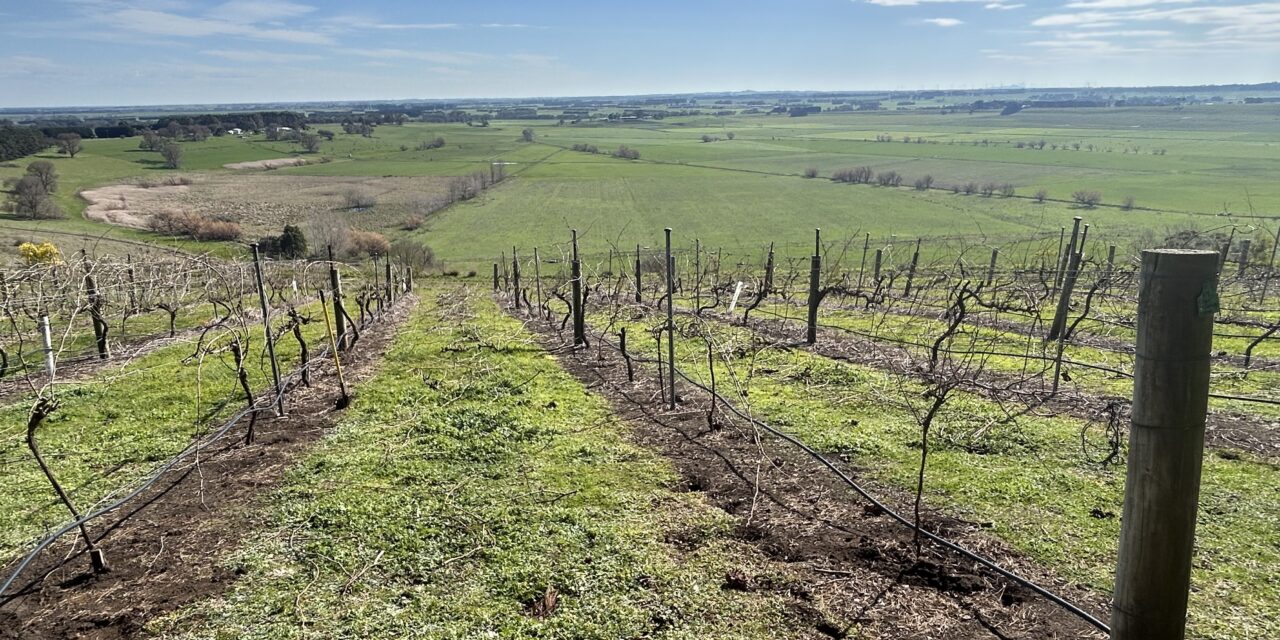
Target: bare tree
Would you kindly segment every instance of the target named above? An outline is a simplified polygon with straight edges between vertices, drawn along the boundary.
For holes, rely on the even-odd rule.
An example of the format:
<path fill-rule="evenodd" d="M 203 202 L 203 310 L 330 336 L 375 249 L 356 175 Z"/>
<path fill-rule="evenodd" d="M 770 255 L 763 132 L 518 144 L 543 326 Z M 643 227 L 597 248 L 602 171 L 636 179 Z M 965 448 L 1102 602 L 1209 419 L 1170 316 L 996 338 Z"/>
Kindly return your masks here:
<path fill-rule="evenodd" d="M 166 168 L 173 169 L 180 169 L 183 157 L 183 149 L 179 144 L 173 143 L 167 143 L 160 149 Z"/>
<path fill-rule="evenodd" d="M 1135 200 L 1134 196 L 1130 195 L 1124 198 L 1122 205 L 1122 209 L 1126 211 L 1130 211 L 1134 209 L 1135 205 Z"/>
<path fill-rule="evenodd" d="M 1044 203 L 1048 196 L 1048 191 L 1044 188 L 1039 188 L 1034 195 L 1034 197 L 1037 203 Z"/>
<path fill-rule="evenodd" d="M 297 141 L 308 153 L 315 153 L 319 151 L 321 146 L 321 137 L 313 133 L 307 132 L 301 134 Z"/>
<path fill-rule="evenodd" d="M 26 175 L 36 178 L 46 194 L 52 194 L 57 191 L 58 183 L 58 176 L 56 168 L 52 162 L 45 160 L 38 160 L 30 163 L 26 170 Z"/>
<path fill-rule="evenodd" d="M 28 175 L 15 182 L 9 196 L 9 205 L 13 213 L 33 219 L 50 219 L 63 217 L 62 210 L 49 198 L 49 193 L 40 179 L 32 175 Z"/>
<path fill-rule="evenodd" d="M 1097 191 L 1081 189 L 1074 192 L 1072 195 L 1073 200 L 1078 204 L 1091 209 L 1101 203 L 1102 199 L 1102 195 Z"/>
<path fill-rule="evenodd" d="M 524 142 L 533 142 L 535 138 L 535 134 L 532 128 L 527 127 L 522 130 L 522 138 Z"/>
<path fill-rule="evenodd" d="M 916 190 L 925 191 L 931 188 L 934 182 L 934 179 L 932 175 L 925 175 L 915 181 L 914 186 Z"/>
<path fill-rule="evenodd" d="M 804 170 L 803 175 L 806 178 L 816 178 L 819 172 L 817 168 L 810 167 Z"/>
<path fill-rule="evenodd" d="M 72 158 L 82 150 L 82 139 L 79 134 L 71 133 L 64 133 L 57 136 L 57 145 L 60 153 L 67 155 Z"/>

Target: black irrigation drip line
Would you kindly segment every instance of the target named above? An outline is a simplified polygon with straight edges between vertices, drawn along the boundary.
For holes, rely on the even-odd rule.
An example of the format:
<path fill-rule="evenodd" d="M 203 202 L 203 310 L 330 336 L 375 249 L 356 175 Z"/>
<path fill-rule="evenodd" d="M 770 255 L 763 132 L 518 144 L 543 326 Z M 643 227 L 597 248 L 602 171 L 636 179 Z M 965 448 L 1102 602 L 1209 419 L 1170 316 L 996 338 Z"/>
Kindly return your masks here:
<path fill-rule="evenodd" d="M 738 417 L 766 430 L 797 447 L 831 471 L 866 500 L 904 526 L 947 549 L 960 554 L 1035 592 L 1056 605 L 1075 615 L 1099 630 L 1110 634 L 1110 627 L 1081 608 L 1044 587 L 1005 568 L 994 561 L 929 531 L 918 527 L 914 523 L 879 500 L 824 456 L 797 438 L 777 429 L 758 419 L 743 413 L 727 398 L 695 380 L 676 367 L 675 371 L 682 378 L 715 398 Z M 621 354 L 620 347 L 601 334 L 599 340 Z M 654 360 L 644 357 L 632 357 L 639 362 L 651 362 Z"/>
<path fill-rule="evenodd" d="M 189 445 L 151 473 L 144 482 L 124 496 L 69 523 L 44 538 L 26 555 L 0 587 L 0 605 L 7 601 L 3 595 L 26 569 L 46 548 L 71 531 L 121 507 L 158 482 L 165 474 L 190 455 L 219 441 L 247 415 L 268 409 L 280 401 L 287 390 L 296 386 L 300 381 L 303 373 L 324 362 L 331 353 L 331 347 L 325 346 L 309 359 L 308 363 L 287 374 L 271 396 L 259 396 L 252 407 L 242 409 L 209 436 Z M 367 328 L 372 321 L 362 324 Z"/>

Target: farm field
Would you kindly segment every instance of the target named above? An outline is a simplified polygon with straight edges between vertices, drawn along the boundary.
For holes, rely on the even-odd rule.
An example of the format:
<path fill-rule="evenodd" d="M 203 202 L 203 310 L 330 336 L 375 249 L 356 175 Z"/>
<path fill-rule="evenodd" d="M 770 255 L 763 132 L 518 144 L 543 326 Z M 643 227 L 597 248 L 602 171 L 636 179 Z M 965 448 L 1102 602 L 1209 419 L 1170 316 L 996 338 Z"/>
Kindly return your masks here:
<path fill-rule="evenodd" d="M 184 142 L 183 168 L 171 171 L 133 139 L 89 140 L 76 158 L 40 153 L 58 169 L 63 220 L 0 219 L 6 262 L 21 241 L 53 241 L 66 263 L 17 267 L 1 285 L 0 460 L 0 568 L 33 553 L 27 582 L 0 600 L 0 638 L 72 636 L 92 628 L 169 638 L 279 637 L 1102 638 L 1115 584 L 1135 362 L 1140 250 L 1173 244 L 1220 250 L 1220 276 L 1199 290 L 1198 317 L 1214 314 L 1208 425 L 1188 626 L 1190 637 L 1235 640 L 1280 636 L 1279 360 L 1273 254 L 1280 213 L 1280 114 L 1272 104 L 1182 107 L 1028 110 L 1016 114 L 887 112 L 673 117 L 666 120 L 378 125 L 370 136 L 339 133 L 314 153 L 257 135 Z M 241 226 L 238 240 L 200 241 L 152 232 L 148 220 L 177 212 Z M 307 260 L 272 256 L 258 280 L 246 244 L 277 236 L 287 224 L 310 233 Z M 68 379 L 42 380 L 37 318 L 47 314 L 62 332 L 58 358 L 83 357 Z M 324 230 L 382 233 L 385 243 L 326 259 Z M 147 503 L 75 529 L 76 509 L 92 512 L 137 489 Z M 840 169 L 898 172 L 902 184 L 849 184 L 831 179 Z M 336 317 L 374 336 L 352 350 L 329 347 Z M 292 410 L 272 410 L 272 357 L 286 374 Z M 88 574 L 87 539 L 106 549 L 115 572 Z M 660 250 L 664 227 L 675 230 L 670 298 Z M 95 359 L 100 316 L 115 333 L 111 356 Z M 1063 244 L 1077 215 L 1089 226 L 1077 254 Z M 577 295 L 588 332 L 574 345 L 570 301 Z M 1075 190 L 1101 191 L 1099 205 L 1073 202 Z M 816 337 L 801 343 L 811 294 Z M 1046 335 L 1058 308 L 1068 327 L 1057 338 Z M 0 169 L 0 179 L 20 176 L 29 157 Z M 161 314 L 165 294 L 184 301 L 180 313 Z M 28 454 L 36 434 L 48 456 L 38 465 Z M 585 270 L 574 292 L 570 251 Z M 74 608 L 62 618 L 53 608 L 64 595 Z M 189 532 L 179 518 L 209 517 Z"/>
<path fill-rule="evenodd" d="M 1025 111 L 1015 115 L 882 113 L 824 114 L 795 119 L 781 116 L 688 117 L 638 123 L 559 125 L 552 122 L 499 121 L 486 128 L 449 123 L 377 127 L 372 138 L 340 133 L 316 154 L 304 154 L 292 143 L 227 137 L 187 144 L 182 173 L 230 182 L 252 170 L 227 170 L 226 163 L 303 157 L 309 164 L 271 171 L 283 191 L 289 176 L 372 178 L 468 175 L 501 160 L 512 180 L 436 214 L 415 232 L 399 228 L 410 212 L 403 199 L 386 202 L 366 216 L 336 208 L 313 214 L 342 216 L 351 226 L 424 241 L 440 258 L 462 268 L 480 267 L 514 244 L 552 246 L 563 243 L 569 228 L 580 229 L 585 251 L 656 243 L 664 226 L 723 250 L 756 252 L 769 243 L 801 246 L 810 229 L 821 226 L 832 237 L 963 237 L 972 243 L 998 246 L 1055 233 L 1075 215 L 1085 215 L 1099 233 L 1128 253 L 1182 229 L 1221 230 L 1237 224 L 1237 236 L 1265 245 L 1275 232 L 1266 217 L 1280 207 L 1280 194 L 1272 177 L 1280 171 L 1280 116 L 1268 105 Z M 80 219 L 86 203 L 75 195 L 81 189 L 168 176 L 153 153 L 138 150 L 134 139 L 85 141 L 85 151 L 75 159 L 46 154 L 63 176 L 58 201 L 72 219 L 37 223 L 5 219 L 6 233 L 37 228 L 99 236 L 110 228 Z M 902 175 L 902 187 L 837 184 L 828 179 L 834 171 L 861 166 Z M 952 185 L 1011 184 L 1015 197 L 952 194 Z M 1080 189 L 1101 192 L 1102 207 L 1079 209 L 1070 196 Z M 606 155 L 622 144 L 641 152 L 638 160 L 620 160 Z M 110 237 L 151 240 L 155 235 L 115 229 Z M 910 185 L 925 174 L 934 177 L 933 189 L 917 192 Z M 440 149 L 419 150 L 419 144 L 439 136 L 447 141 Z M 219 214 L 216 201 L 190 205 L 199 212 Z M 573 145 L 595 145 L 600 154 L 572 151 Z M 198 250 L 217 246 L 183 241 L 176 245 Z M 532 144 L 519 139 L 526 125 L 535 131 Z M 21 173 L 17 166 L 0 170 L 0 179 Z M 1041 188 L 1048 193 L 1044 204 L 1031 197 Z M 1120 206 L 1132 196 L 1133 211 Z M 818 178 L 802 177 L 812 167 Z M 702 143 L 704 134 L 721 139 Z M 894 142 L 875 142 L 887 134 Z"/>

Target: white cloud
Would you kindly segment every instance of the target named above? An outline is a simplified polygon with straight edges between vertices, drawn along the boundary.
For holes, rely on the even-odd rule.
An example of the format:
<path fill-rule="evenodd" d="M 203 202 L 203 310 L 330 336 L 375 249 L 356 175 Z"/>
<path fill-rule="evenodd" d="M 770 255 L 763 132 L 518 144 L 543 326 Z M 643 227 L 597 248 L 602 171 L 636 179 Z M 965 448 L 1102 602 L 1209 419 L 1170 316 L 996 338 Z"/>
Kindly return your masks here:
<path fill-rule="evenodd" d="M 315 11 L 315 7 L 292 2 L 285 0 L 230 0 L 206 12 L 207 17 L 232 22 L 249 24 L 299 17 Z"/>
<path fill-rule="evenodd" d="M 169 37 L 196 37 L 230 36 L 304 44 L 332 44 L 332 39 L 326 35 L 311 31 L 277 28 L 262 28 L 248 24 L 208 18 L 194 18 L 166 12 L 136 9 L 125 9 L 98 16 L 98 20 L 115 29 L 128 32 Z"/>
<path fill-rule="evenodd" d="M 922 4 L 958 3 L 969 2 L 983 2 L 989 0 L 865 0 L 866 3 L 882 6 L 894 7 L 899 6 L 918 6 Z"/>
<path fill-rule="evenodd" d="M 946 28 L 958 26 L 965 23 L 961 20 L 952 18 L 932 18 L 928 19 L 924 19 L 923 22 Z"/>
<path fill-rule="evenodd" d="M 285 53 L 257 50 L 222 49 L 218 50 L 202 50 L 201 54 L 235 61 L 279 64 L 319 60 L 323 58 L 317 55 Z"/>
<path fill-rule="evenodd" d="M 1022 3 L 1011 4 L 1000 2 L 992 2 L 985 5 L 984 8 L 990 10 L 1012 10 L 1022 8 L 1027 5 Z"/>
<path fill-rule="evenodd" d="M 13 76 L 26 76 L 63 71 L 63 67 L 46 58 L 22 55 L 0 57 L 0 77 Z"/>

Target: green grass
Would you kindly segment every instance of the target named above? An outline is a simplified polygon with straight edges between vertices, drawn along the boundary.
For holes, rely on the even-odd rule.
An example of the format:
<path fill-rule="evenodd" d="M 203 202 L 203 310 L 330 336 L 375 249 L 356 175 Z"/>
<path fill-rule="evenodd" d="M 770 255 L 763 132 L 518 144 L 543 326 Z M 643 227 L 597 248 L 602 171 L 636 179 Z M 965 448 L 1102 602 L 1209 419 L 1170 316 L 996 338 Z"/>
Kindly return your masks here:
<path fill-rule="evenodd" d="M 81 511 L 129 486 L 245 404 L 227 354 L 226 364 L 207 357 L 202 365 L 185 359 L 194 351 L 191 344 L 179 343 L 118 366 L 108 365 L 86 381 L 57 386 L 56 394 L 61 406 L 43 422 L 36 435 L 41 451 L 52 470 Z M 0 412 L 0 466 L 5 478 L 0 485 L 0 557 L 9 557 L 23 550 L 38 535 L 71 519 L 26 446 L 26 422 L 34 397 L 24 395 L 8 400 Z M 270 386 L 270 371 L 258 357 L 264 347 L 259 334 L 251 336 L 249 360 L 245 363 L 255 394 Z M 277 342 L 277 352 L 283 372 L 291 370 L 298 359 L 298 345 L 290 335 Z M 314 353 L 325 333 L 321 322 L 304 325 L 304 335 Z"/>
<path fill-rule="evenodd" d="M 439 256 L 465 267 L 480 265 L 511 244 L 547 247 L 564 242 L 569 228 L 583 230 L 586 251 L 604 250 L 607 240 L 653 245 L 667 225 L 683 240 L 701 239 L 709 246 L 757 250 L 767 242 L 802 243 L 812 228 L 823 227 L 831 238 L 863 232 L 904 237 L 964 236 L 980 244 L 1005 245 L 1039 233 L 1052 233 L 1076 215 L 1085 215 L 1099 237 L 1129 253 L 1135 241 L 1158 240 L 1175 228 L 1259 224 L 1256 220 L 1215 217 L 1218 212 L 1274 214 L 1280 209 L 1280 187 L 1270 177 L 1280 172 L 1280 127 L 1268 105 L 1219 105 L 1184 108 L 1028 110 L 1012 116 L 899 112 L 839 113 L 796 118 L 760 115 L 676 118 L 653 122 L 559 126 L 549 121 L 496 122 L 488 128 L 449 123 L 378 127 L 373 138 L 340 134 L 311 159 L 332 161 L 279 170 L 283 175 L 374 176 L 463 175 L 503 159 L 517 178 L 474 201 L 450 209 L 413 236 L 430 244 Z M 84 152 L 74 160 L 49 154 L 65 177 L 59 201 L 73 216 L 71 221 L 44 224 L 43 228 L 93 235 L 107 227 L 77 219 L 84 205 L 74 196 L 76 189 L 167 172 L 157 167 L 157 153 L 136 150 L 137 140 L 86 140 Z M 932 174 L 940 185 L 988 181 L 1014 183 L 1021 197 L 1006 199 L 833 184 L 825 179 L 806 180 L 799 176 L 809 166 L 826 176 L 836 169 L 866 164 L 877 170 L 898 170 L 909 184 L 920 175 Z M 219 172 L 230 162 L 302 155 L 295 144 L 254 137 L 187 143 L 184 171 Z M 1124 212 L 1115 205 L 1080 211 L 1068 202 L 1075 189 L 1101 190 L 1107 205 L 1133 195 L 1140 210 Z M 606 153 L 624 144 L 642 151 L 638 162 L 564 150 L 576 143 L 594 144 Z M 924 139 L 927 144 L 876 143 L 881 134 Z M 1241 227 L 1257 244 L 1274 231 L 1266 221 L 1257 229 Z M 446 138 L 445 147 L 419 152 L 418 143 L 439 136 Z M 1043 140 L 1064 149 L 1017 149 L 1015 144 Z M 1027 196 L 1045 187 L 1053 201 L 1040 206 Z M 701 134 L 725 135 L 732 131 L 737 139 L 702 144 Z M 520 142 L 520 130 L 528 125 L 536 131 L 537 143 Z M 150 234 L 115 230 L 117 238 L 154 239 Z M 0 168 L 0 178 L 21 172 Z"/>
<path fill-rule="evenodd" d="M 428 637 L 437 638 L 769 638 L 792 635 L 775 596 L 720 589 L 727 568 L 761 564 L 754 551 L 728 538 L 729 518 L 686 494 L 672 493 L 676 478 L 666 462 L 631 443 L 605 400 L 588 393 L 533 342 L 533 337 L 488 301 L 469 295 L 472 305 L 462 319 L 425 300 L 398 335 L 377 375 L 358 388 L 355 404 L 334 433 L 288 475 L 285 485 L 272 499 L 263 527 L 230 563 L 245 573 L 227 594 L 151 624 L 161 637 L 228 638 Z M 540 620 L 527 610 L 550 586 L 560 593 L 555 614 Z M 692 549 L 678 549 L 663 540 L 675 532 L 698 541 Z M 460 291 L 439 291 L 442 300 L 458 299 Z"/>
<path fill-rule="evenodd" d="M 1028 416 L 1003 424 L 1004 413 L 997 405 L 972 394 L 956 393 L 930 435 L 931 449 L 926 486 L 926 504 L 971 521 L 991 523 L 992 533 L 1062 577 L 1104 592 L 1111 590 L 1123 500 L 1124 466 L 1101 466 L 1094 462 L 1105 449 L 1103 426 L 1067 417 Z M 720 352 L 728 356 L 740 381 L 753 366 L 754 373 L 747 382 L 749 405 L 754 414 L 824 452 L 848 455 L 851 465 L 905 492 L 913 489 L 920 456 L 920 433 L 909 406 L 922 404 L 920 384 L 874 369 L 841 363 L 804 351 L 766 350 L 751 362 L 751 335 L 744 330 L 712 323 L 699 326 L 716 338 Z M 1205 459 L 1189 624 L 1192 637 L 1239 639 L 1275 636 L 1280 630 L 1280 585 L 1272 578 L 1280 567 L 1280 472 L 1273 464 L 1248 458 L 1228 459 L 1209 452 Z M 690 376 L 707 382 L 705 346 L 700 338 L 678 339 L 677 364 Z M 618 323 L 639 336 L 662 319 L 645 318 Z M 723 390 L 730 383 L 730 370 L 722 365 L 717 375 Z"/>

